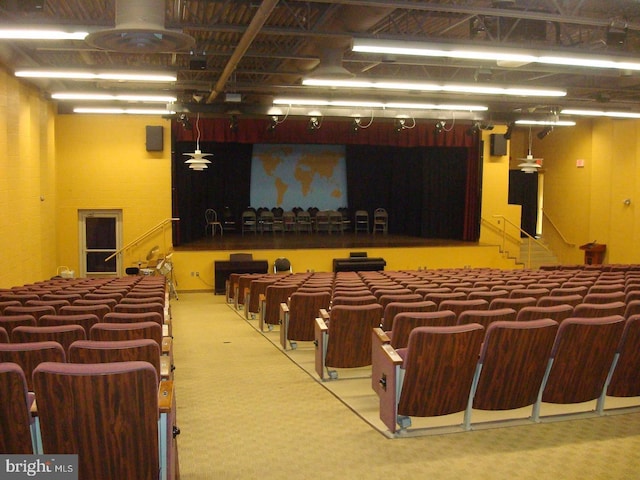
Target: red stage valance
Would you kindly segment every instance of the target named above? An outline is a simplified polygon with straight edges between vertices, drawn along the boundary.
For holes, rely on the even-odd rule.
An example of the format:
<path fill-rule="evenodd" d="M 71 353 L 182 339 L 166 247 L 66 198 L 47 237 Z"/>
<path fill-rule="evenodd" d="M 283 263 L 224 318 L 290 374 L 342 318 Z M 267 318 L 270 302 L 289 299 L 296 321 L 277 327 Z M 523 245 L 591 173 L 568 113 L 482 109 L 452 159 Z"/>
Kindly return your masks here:
<path fill-rule="evenodd" d="M 351 120 L 337 120 L 323 119 L 319 130 L 308 131 L 308 119 L 293 118 L 286 120 L 271 131 L 268 126 L 272 123 L 269 119 L 238 118 L 236 129 L 231 129 L 229 120 L 222 118 L 199 118 L 200 142 L 239 143 L 257 144 L 262 143 L 329 144 L 382 145 L 402 147 L 474 147 L 477 143 L 477 133 L 468 135 L 469 125 L 455 125 L 437 134 L 435 132 L 435 121 L 422 121 L 418 120 L 414 128 L 397 131 L 392 120 L 374 120 L 369 128 L 353 131 Z M 197 132 L 195 125 L 195 118 L 191 118 L 192 130 L 186 130 L 181 124 L 174 120 L 172 126 L 174 140 L 180 142 L 197 141 Z"/>

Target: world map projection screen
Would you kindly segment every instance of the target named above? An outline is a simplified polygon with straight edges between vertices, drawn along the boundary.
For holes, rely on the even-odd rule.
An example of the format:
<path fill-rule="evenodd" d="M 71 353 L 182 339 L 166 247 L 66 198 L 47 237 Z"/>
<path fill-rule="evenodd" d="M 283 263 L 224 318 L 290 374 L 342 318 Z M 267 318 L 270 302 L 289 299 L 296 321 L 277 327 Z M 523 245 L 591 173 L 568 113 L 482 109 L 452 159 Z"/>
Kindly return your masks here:
<path fill-rule="evenodd" d="M 272 208 L 278 206 L 287 211 L 299 206 L 304 209 L 315 207 L 321 210 L 336 210 L 347 205 L 347 191 L 345 145 L 255 144 L 253 150 L 251 168 L 250 196 L 251 206 Z"/>

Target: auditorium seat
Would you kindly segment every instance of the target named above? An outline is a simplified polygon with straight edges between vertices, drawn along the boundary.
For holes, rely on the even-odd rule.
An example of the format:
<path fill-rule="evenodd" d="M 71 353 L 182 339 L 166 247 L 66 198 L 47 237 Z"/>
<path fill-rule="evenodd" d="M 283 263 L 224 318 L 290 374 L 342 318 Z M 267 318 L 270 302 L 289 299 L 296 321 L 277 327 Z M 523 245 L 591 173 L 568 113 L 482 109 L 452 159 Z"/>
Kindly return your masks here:
<path fill-rule="evenodd" d="M 468 293 L 467 298 L 471 300 L 472 299 L 484 299 L 489 303 L 495 298 L 509 298 L 509 291 L 505 290 L 490 290 L 488 291 L 473 291 Z"/>
<path fill-rule="evenodd" d="M 536 299 L 536 300 L 544 296 L 549 296 L 550 290 L 546 288 L 525 288 L 521 289 L 515 289 L 510 291 L 509 298 L 519 298 L 532 297 Z"/>
<path fill-rule="evenodd" d="M 99 321 L 102 321 L 104 315 L 111 311 L 108 305 L 100 304 L 98 305 L 75 305 L 65 306 L 61 307 L 59 314 L 63 315 L 71 315 L 88 314 L 92 314 L 97 316 Z"/>
<path fill-rule="evenodd" d="M 280 343 L 285 351 L 287 348 L 287 341 L 292 349 L 297 349 L 297 341 L 314 341 L 314 332 L 315 320 L 319 315 L 321 309 L 329 310 L 331 302 L 331 294 L 326 291 L 320 291 L 315 293 L 309 292 L 302 292 L 299 290 L 291 294 L 288 302 L 284 302 L 280 304 Z"/>
<path fill-rule="evenodd" d="M 30 455 L 34 453 L 32 437 L 32 423 L 30 410 L 34 397 L 28 393 L 27 384 L 24 372 L 18 364 L 10 362 L 0 362 L 0 369 L 0 414 L 0 453 L 5 454 L 11 454 Z"/>
<path fill-rule="evenodd" d="M 419 303 L 424 301 L 422 296 L 418 294 L 412 293 L 387 293 L 389 294 L 384 294 L 378 297 L 378 302 L 382 307 L 384 313 L 387 306 L 391 303 L 412 303 L 410 302 Z"/>
<path fill-rule="evenodd" d="M 625 302 L 625 295 L 623 291 L 615 291 L 613 292 L 598 292 L 592 293 L 590 292 L 583 297 L 582 303 L 599 304 L 603 304 L 615 302 Z"/>
<path fill-rule="evenodd" d="M 539 421 L 543 402 L 558 404 L 574 404 L 598 399 L 602 392 L 624 329 L 625 321 L 621 314 L 597 318 L 583 318 L 571 317 L 562 322 L 558 330 L 545 375 L 545 380 L 542 385 L 533 412 L 534 421 Z"/>
<path fill-rule="evenodd" d="M 508 308 L 512 308 L 517 311 L 526 306 L 535 306 L 538 300 L 534 297 L 521 297 L 519 298 L 498 298 L 494 299 L 490 302 L 489 309 L 490 310 Z"/>
<path fill-rule="evenodd" d="M 375 392 L 379 394 L 380 384 L 380 380 L 382 372 L 381 367 L 383 360 L 380 356 L 384 354 L 382 348 L 382 344 L 388 344 L 395 349 L 406 348 L 408 343 L 409 335 L 414 328 L 421 326 L 430 326 L 434 327 L 443 326 L 454 326 L 456 321 L 456 316 L 454 312 L 444 310 L 440 311 L 431 310 L 422 312 L 416 311 L 401 312 L 395 315 L 390 330 L 383 330 L 383 328 L 374 328 L 372 334 L 372 387 Z"/>
<path fill-rule="evenodd" d="M 525 322 L 498 321 L 490 324 L 486 331 L 477 367 L 469 404 L 465 414 L 465 429 L 470 430 L 472 421 L 472 409 L 485 410 L 512 410 L 535 404 L 545 373 L 558 328 L 558 322 L 548 319 L 542 319 Z"/>
<path fill-rule="evenodd" d="M 9 343 L 9 336 L 5 328 L 1 327 L 0 328 L 0 343 Z"/>
<path fill-rule="evenodd" d="M 444 300 L 462 300 L 467 298 L 466 294 L 462 292 L 450 292 L 440 293 L 433 292 L 425 294 L 424 299 L 428 301 L 432 301 L 438 305 Z M 419 293 L 420 288 L 416 293 Z"/>
<path fill-rule="evenodd" d="M 267 286 L 271 285 L 277 282 L 280 279 L 274 275 L 266 275 L 255 279 L 250 282 L 249 287 L 246 291 L 246 295 L 244 303 L 245 306 L 244 311 L 246 319 L 253 318 L 260 312 L 260 296 L 265 294 Z"/>
<path fill-rule="evenodd" d="M 564 305 L 562 304 L 570 305 L 574 307 L 583 301 L 583 297 L 578 294 L 574 294 L 570 295 L 555 296 L 551 295 L 539 298 L 537 302 L 536 306 L 546 307 L 556 305 Z"/>
<path fill-rule="evenodd" d="M 545 306 L 529 306 L 521 308 L 517 314 L 516 321 L 522 322 L 523 321 L 530 321 L 544 319 L 552 319 L 559 323 L 560 323 L 565 319 L 571 317 L 574 310 L 574 307 L 570 305 L 564 305 Z"/>
<path fill-rule="evenodd" d="M 266 286 L 265 295 L 261 295 L 261 303 L 259 319 L 259 328 L 262 332 L 266 323 L 268 329 L 271 330 L 280 323 L 280 303 L 287 303 L 290 296 L 299 288 L 299 284 L 295 283 L 288 283 L 278 282 L 278 283 Z"/>
<path fill-rule="evenodd" d="M 375 304 L 379 304 L 377 298 L 370 294 L 366 295 L 344 296 L 343 295 L 337 296 L 332 297 L 332 308 L 338 305 L 360 305 Z"/>
<path fill-rule="evenodd" d="M 469 310 L 488 310 L 489 306 L 489 302 L 483 299 L 462 299 L 460 300 L 444 300 L 438 305 L 438 310 L 446 310 L 453 311 L 457 317 L 463 312 Z"/>
<path fill-rule="evenodd" d="M 315 332 L 316 351 L 315 358 L 315 370 L 322 381 L 328 377 L 335 380 L 339 374 L 331 368 L 349 368 L 366 366 L 371 364 L 371 334 L 373 328 L 379 326 L 383 311 L 378 303 L 366 305 L 338 305 L 332 307 L 330 314 L 323 310 L 321 312 L 321 317 L 316 319 Z"/>
<path fill-rule="evenodd" d="M 154 480 L 161 478 L 174 479 L 177 468 L 173 435 L 175 410 L 172 382 L 163 382 L 159 385 L 155 369 L 148 362 L 126 362 L 95 364 L 47 363 L 38 366 L 34 372 L 34 382 L 44 454 L 57 454 L 61 452 L 78 455 L 78 478 L 95 480 L 120 479 Z"/>
<path fill-rule="evenodd" d="M 20 315 L 0 316 L 0 327 L 4 328 L 9 336 L 10 338 L 13 329 L 19 326 L 37 326 L 34 316 L 26 314 Z"/>
<path fill-rule="evenodd" d="M 59 343 L 63 347 L 66 356 L 69 347 L 74 341 L 88 338 L 82 326 L 73 324 L 74 325 L 42 326 L 19 326 L 13 329 L 10 338 L 12 343 L 21 343 L 44 342 L 51 341 Z"/>
<path fill-rule="evenodd" d="M 156 370 L 158 379 L 168 379 L 172 376 L 168 357 L 160 355 L 160 346 L 152 339 L 138 339 L 136 340 L 108 341 L 81 340 L 75 342 L 70 346 L 67 360 L 70 363 L 101 363 L 131 361 L 145 361 L 151 363 Z M 163 357 L 167 362 L 162 362 Z"/>
<path fill-rule="evenodd" d="M 160 347 L 163 341 L 162 328 L 158 323 L 151 321 L 127 323 L 112 323 L 100 322 L 91 327 L 89 339 L 96 341 L 114 341 L 144 339 L 153 339 Z"/>
<path fill-rule="evenodd" d="M 42 362 L 66 362 L 66 354 L 64 349 L 59 343 L 52 341 L 46 341 L 44 342 L 16 343 L 0 343 L 0 362 L 10 362 L 18 364 L 22 369 L 25 375 L 28 390 L 33 392 L 32 374 L 33 370 Z"/>
<path fill-rule="evenodd" d="M 388 331 L 392 330 L 393 320 L 398 314 L 408 312 L 433 312 L 437 310 L 437 306 L 434 302 L 422 300 L 424 301 L 409 301 L 389 302 L 384 308 L 383 313 L 384 315 L 381 327 L 383 331 Z"/>
<path fill-rule="evenodd" d="M 94 314 L 79 314 L 61 315 L 55 314 L 57 315 L 45 315 L 40 318 L 37 323 L 37 326 L 51 326 L 74 325 L 79 325 L 83 327 L 88 338 L 91 327 L 99 321 L 98 317 Z"/>
<path fill-rule="evenodd" d="M 640 315 L 636 314 L 628 318 L 625 323 L 625 327 L 621 338 L 616 350 L 616 357 L 615 362 L 612 366 L 612 370 L 611 377 L 605 392 L 607 396 L 618 397 L 629 397 L 640 396 L 640 380 L 638 373 L 640 370 L 640 339 Z M 604 401 L 605 395 L 602 395 L 599 407 L 600 412 L 604 407 Z"/>
<path fill-rule="evenodd" d="M 461 313 L 460 314 L 457 319 L 457 325 L 475 323 L 482 325 L 486 329 L 492 323 L 496 321 L 515 321 L 517 314 L 516 310 L 509 308 L 501 308 L 503 309 L 485 310 L 467 310 Z"/>
<path fill-rule="evenodd" d="M 593 303 L 581 303 L 575 306 L 572 316 L 577 317 L 586 317 L 590 318 L 601 317 L 605 317 L 615 315 L 624 315 L 626 307 L 625 302 L 617 302 L 597 304 Z"/>
<path fill-rule="evenodd" d="M 50 305 L 42 305 L 34 306 L 23 305 L 19 306 L 11 306 L 4 308 L 4 316 L 13 316 L 30 315 L 34 317 L 37 322 L 40 317 L 44 315 L 55 314 L 56 312 L 55 308 Z"/>
<path fill-rule="evenodd" d="M 468 324 L 448 327 L 418 327 L 411 331 L 407 348 L 402 357 L 389 345 L 382 345 L 385 355 L 381 368 L 380 383 L 380 417 L 391 433 L 411 427 L 411 416 L 422 417 L 437 416 L 460 412 L 466 409 L 480 349 L 484 335 L 484 328 L 477 324 Z M 404 369 L 404 375 L 400 375 L 400 369 Z"/>

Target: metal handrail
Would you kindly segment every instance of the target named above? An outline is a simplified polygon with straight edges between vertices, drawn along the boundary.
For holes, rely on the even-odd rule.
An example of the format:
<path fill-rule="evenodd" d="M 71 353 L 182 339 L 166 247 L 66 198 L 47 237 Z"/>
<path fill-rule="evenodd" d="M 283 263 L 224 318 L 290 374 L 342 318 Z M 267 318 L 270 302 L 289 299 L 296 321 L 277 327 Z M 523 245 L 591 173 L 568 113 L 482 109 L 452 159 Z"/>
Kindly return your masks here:
<path fill-rule="evenodd" d="M 551 219 L 547 213 L 543 209 L 543 215 L 556 232 L 561 239 L 567 246 L 574 247 L 576 246 L 576 244 L 567 240 L 562 233 Z"/>
<path fill-rule="evenodd" d="M 136 245 L 145 239 L 153 234 L 158 230 L 163 229 L 169 223 L 181 220 L 178 218 L 167 218 L 141 235 L 118 250 L 104 260 L 106 262 L 113 258 L 122 253 L 126 250 Z"/>
<path fill-rule="evenodd" d="M 495 214 L 491 216 L 494 218 L 501 218 L 503 221 L 502 235 L 503 249 L 505 248 L 506 228 L 507 223 L 518 230 L 522 234 L 528 238 L 529 240 L 527 255 L 527 267 L 529 268 L 531 265 L 531 241 L 536 243 L 550 253 L 554 254 L 547 246 L 531 235 L 527 232 L 523 230 L 520 226 L 515 224 L 508 219 L 503 215 Z"/>

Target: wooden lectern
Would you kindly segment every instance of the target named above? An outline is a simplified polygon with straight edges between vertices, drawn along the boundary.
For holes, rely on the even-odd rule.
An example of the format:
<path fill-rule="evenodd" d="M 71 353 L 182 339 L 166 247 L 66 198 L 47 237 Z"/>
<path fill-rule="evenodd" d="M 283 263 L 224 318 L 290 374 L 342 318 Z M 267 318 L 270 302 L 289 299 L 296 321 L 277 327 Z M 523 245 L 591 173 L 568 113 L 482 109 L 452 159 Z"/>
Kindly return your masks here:
<path fill-rule="evenodd" d="M 585 258 L 584 262 L 588 265 L 598 265 L 602 264 L 606 248 L 606 244 L 599 244 L 595 242 L 591 242 L 580 246 L 579 248 L 585 251 Z"/>

